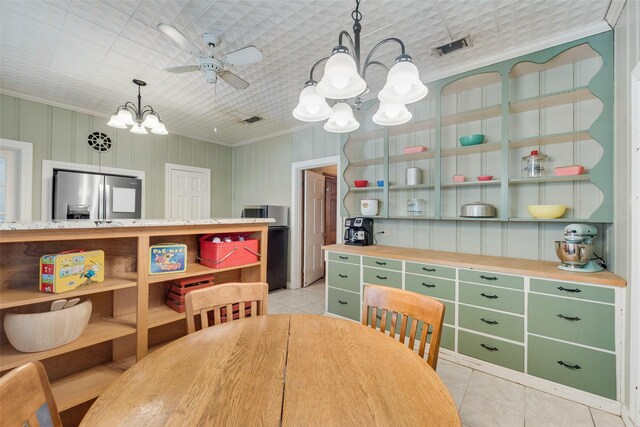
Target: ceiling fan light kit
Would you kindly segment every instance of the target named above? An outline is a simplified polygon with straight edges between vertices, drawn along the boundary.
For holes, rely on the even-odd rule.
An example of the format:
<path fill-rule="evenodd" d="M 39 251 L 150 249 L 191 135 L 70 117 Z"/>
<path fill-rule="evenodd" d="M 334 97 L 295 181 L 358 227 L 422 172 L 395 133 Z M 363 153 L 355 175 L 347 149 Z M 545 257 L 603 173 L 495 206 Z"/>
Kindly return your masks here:
<path fill-rule="evenodd" d="M 331 56 L 320 59 L 312 66 L 309 78 L 299 98 L 299 102 L 293 112 L 295 118 L 302 121 L 311 122 L 325 120 L 327 111 L 324 107 L 326 100 L 317 97 L 338 100 L 332 109 L 332 113 L 324 127 L 327 131 L 339 133 L 351 132 L 360 126 L 354 117 L 352 108 L 345 100 L 354 98 L 352 103 L 357 110 L 362 104 L 362 96 L 367 93 L 366 72 L 369 66 L 376 65 L 388 70 L 386 83 L 378 95 L 380 106 L 372 120 L 378 125 L 391 126 L 407 123 L 413 117 L 405 105 L 421 100 L 428 94 L 428 88 L 421 82 L 417 67 L 413 64 L 411 56 L 406 54 L 404 44 L 400 39 L 393 37 L 387 38 L 377 43 L 368 53 L 362 67 L 360 65 L 360 39 L 362 14 L 359 10 L 360 0 L 356 0 L 356 7 L 351 16 L 353 20 L 353 37 L 346 31 L 340 31 L 338 45 L 332 51 Z M 391 70 L 381 62 L 372 59 L 374 52 L 381 46 L 390 42 L 397 43 L 402 51 L 396 58 Z M 314 69 L 326 61 L 323 78 L 317 83 L 313 78 Z M 344 37 L 349 43 L 351 51 L 342 43 Z"/>
<path fill-rule="evenodd" d="M 127 129 L 127 126 L 131 126 L 130 132 L 137 134 L 148 134 L 146 128 L 150 128 L 152 133 L 160 135 L 164 135 L 169 134 L 165 126 L 160 119 L 159 116 L 152 107 L 148 105 L 142 106 L 140 90 L 140 86 L 146 86 L 145 82 L 134 78 L 133 83 L 138 86 L 137 106 L 132 102 L 128 101 L 117 108 L 116 112 L 107 123 L 108 126 L 121 129 Z"/>

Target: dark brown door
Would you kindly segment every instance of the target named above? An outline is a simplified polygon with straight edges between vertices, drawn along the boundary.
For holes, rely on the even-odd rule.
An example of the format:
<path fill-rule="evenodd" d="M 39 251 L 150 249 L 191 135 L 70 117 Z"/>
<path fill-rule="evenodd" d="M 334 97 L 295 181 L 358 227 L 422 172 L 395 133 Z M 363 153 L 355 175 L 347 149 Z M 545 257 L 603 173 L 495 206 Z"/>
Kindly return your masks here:
<path fill-rule="evenodd" d="M 336 176 L 327 174 L 325 176 L 325 229 L 324 244 L 327 245 L 336 243 L 337 224 L 336 225 L 337 207 L 337 181 Z"/>

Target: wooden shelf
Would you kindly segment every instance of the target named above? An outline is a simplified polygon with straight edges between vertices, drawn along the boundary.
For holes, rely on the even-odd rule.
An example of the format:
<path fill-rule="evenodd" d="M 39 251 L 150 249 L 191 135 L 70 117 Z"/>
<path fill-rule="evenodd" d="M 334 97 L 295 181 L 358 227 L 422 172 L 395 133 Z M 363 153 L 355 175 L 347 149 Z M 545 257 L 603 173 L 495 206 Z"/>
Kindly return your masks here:
<path fill-rule="evenodd" d="M 377 139 L 381 139 L 386 136 L 386 132 L 385 128 L 379 128 L 381 129 L 376 129 L 364 132 L 356 133 L 358 134 L 350 133 L 349 136 L 349 142 L 354 142 L 352 143 L 369 141 Z"/>
<path fill-rule="evenodd" d="M 589 223 L 594 222 L 588 219 L 570 218 L 565 218 L 545 219 L 530 217 L 510 217 L 508 221 L 515 222 L 535 222 L 568 223 Z M 596 222 L 601 224 L 601 221 Z"/>
<path fill-rule="evenodd" d="M 458 147 L 451 149 L 441 150 L 441 157 L 447 157 L 485 152 L 500 151 L 502 144 L 501 142 L 495 142 L 493 143 L 485 144 L 481 144 L 463 147 Z"/>
<path fill-rule="evenodd" d="M 588 43 L 586 43 L 570 49 L 556 56 L 547 62 L 540 64 L 532 62 L 522 62 L 515 65 L 510 72 L 510 78 L 513 79 L 521 77 L 530 74 L 539 72 L 588 59 L 598 57 L 598 53 L 590 47 Z"/>
<path fill-rule="evenodd" d="M 113 362 L 88 369 L 72 375 L 62 378 L 51 383 L 52 389 L 59 411 L 63 411 L 98 397 L 108 386 L 130 367 L 134 365 L 135 359 L 132 357 L 120 362 Z"/>
<path fill-rule="evenodd" d="M 40 292 L 37 287 L 37 284 L 18 288 L 13 288 L 2 290 L 2 296 L 0 302 L 0 309 L 4 309 L 14 307 L 27 305 L 55 300 L 63 298 L 68 299 L 98 293 L 133 287 L 137 286 L 136 277 L 136 273 L 129 273 L 117 278 L 112 277 L 106 278 L 104 282 L 79 288 L 75 290 L 59 294 L 48 293 Z"/>
<path fill-rule="evenodd" d="M 387 217 L 390 219 L 437 219 L 436 217 L 423 215 L 411 215 L 413 216 L 405 215 L 395 215 Z"/>
<path fill-rule="evenodd" d="M 392 191 L 410 190 L 431 189 L 435 188 L 435 186 L 433 185 L 426 184 L 423 184 L 419 185 L 405 185 L 393 186 L 389 186 L 389 190 Z"/>
<path fill-rule="evenodd" d="M 385 188 L 383 187 L 376 187 L 373 186 L 369 187 L 354 187 L 350 188 L 350 191 L 355 192 L 377 191 L 381 191 Z"/>
<path fill-rule="evenodd" d="M 531 137 L 527 138 L 511 139 L 509 143 L 509 148 L 518 148 L 534 146 L 540 146 L 547 145 L 570 142 L 575 142 L 589 140 L 593 139 L 587 130 L 578 130 L 578 131 L 554 134 Z"/>
<path fill-rule="evenodd" d="M 186 319 L 186 314 L 177 312 L 163 304 L 164 305 L 150 306 L 148 309 L 148 327 L 149 329 L 177 321 Z M 119 317 L 129 322 L 136 322 L 136 313 L 132 313 Z"/>
<path fill-rule="evenodd" d="M 427 150 L 422 152 L 397 155 L 389 156 L 389 163 L 396 163 L 421 160 L 434 158 L 435 152 Z"/>
<path fill-rule="evenodd" d="M 562 176 L 554 176 L 539 178 L 522 178 L 510 179 L 509 183 L 514 185 L 525 184 L 547 183 L 562 182 L 587 181 L 591 180 L 590 179 L 588 174 L 580 174 L 582 175 Z"/>
<path fill-rule="evenodd" d="M 104 318 L 96 321 L 91 321 L 83 333 L 79 338 L 72 342 L 63 346 L 41 352 L 31 353 L 23 353 L 18 351 L 8 344 L 3 346 L 0 350 L 0 371 L 11 369 L 26 363 L 34 361 L 41 360 L 72 351 L 136 333 L 136 329 L 135 324 L 122 318 Z"/>
<path fill-rule="evenodd" d="M 414 121 L 411 121 L 403 125 L 393 126 L 389 128 L 389 136 L 390 138 L 402 135 L 409 133 L 431 130 L 435 128 L 435 119 L 432 118 L 428 119 Z"/>
<path fill-rule="evenodd" d="M 486 185 L 498 185 L 502 182 L 499 180 L 492 180 L 488 181 L 468 181 L 457 183 L 445 183 L 441 184 L 441 188 L 463 187 L 483 186 Z"/>
<path fill-rule="evenodd" d="M 510 113 L 519 113 L 552 107 L 561 105 L 565 105 L 593 99 L 597 99 L 590 91 L 587 85 L 577 88 L 534 97 L 510 103 Z"/>
<path fill-rule="evenodd" d="M 501 221 L 503 220 L 499 217 L 495 217 L 483 218 L 482 217 L 476 218 L 470 218 L 455 216 L 457 217 L 443 217 L 445 216 L 441 217 L 442 220 L 459 221 Z"/>
<path fill-rule="evenodd" d="M 224 271 L 235 270 L 253 267 L 260 266 L 260 262 L 238 266 L 214 269 L 197 263 L 189 263 L 185 272 L 154 275 L 149 275 L 149 283 L 157 283 L 175 280 L 185 278 L 198 276 L 208 274 L 213 274 Z"/>
<path fill-rule="evenodd" d="M 501 116 L 502 105 L 494 105 L 472 110 L 459 112 L 441 117 L 441 126 L 443 127 L 475 121 L 484 120 Z"/>

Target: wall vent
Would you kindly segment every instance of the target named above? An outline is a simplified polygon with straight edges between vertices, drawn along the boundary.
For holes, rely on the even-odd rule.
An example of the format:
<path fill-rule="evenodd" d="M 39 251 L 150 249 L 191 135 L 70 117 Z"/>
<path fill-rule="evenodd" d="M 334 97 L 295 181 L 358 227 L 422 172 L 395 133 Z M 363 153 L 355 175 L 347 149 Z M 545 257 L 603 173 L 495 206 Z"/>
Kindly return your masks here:
<path fill-rule="evenodd" d="M 245 122 L 249 124 L 251 124 L 261 120 L 263 120 L 263 118 L 256 116 L 255 116 L 242 120 Z"/>
<path fill-rule="evenodd" d="M 96 151 L 101 152 L 105 152 L 109 150 L 112 146 L 112 142 L 109 137 L 105 134 L 101 132 L 96 131 L 88 135 L 87 142 L 90 148 Z"/>
<path fill-rule="evenodd" d="M 465 48 L 472 46 L 471 38 L 468 34 L 467 36 L 461 39 L 452 42 L 432 49 L 434 55 L 439 56 L 443 56 Z"/>

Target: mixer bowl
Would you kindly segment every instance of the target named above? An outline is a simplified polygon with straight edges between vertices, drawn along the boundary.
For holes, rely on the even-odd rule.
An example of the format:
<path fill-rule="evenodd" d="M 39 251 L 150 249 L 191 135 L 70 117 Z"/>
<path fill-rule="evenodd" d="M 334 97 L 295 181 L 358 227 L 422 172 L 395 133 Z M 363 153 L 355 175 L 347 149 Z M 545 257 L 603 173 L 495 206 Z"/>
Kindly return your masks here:
<path fill-rule="evenodd" d="M 592 245 L 583 243 L 570 242 L 564 241 L 555 241 L 556 254 L 563 264 L 577 267 L 581 267 L 587 264 L 591 258 L 592 250 Z"/>

